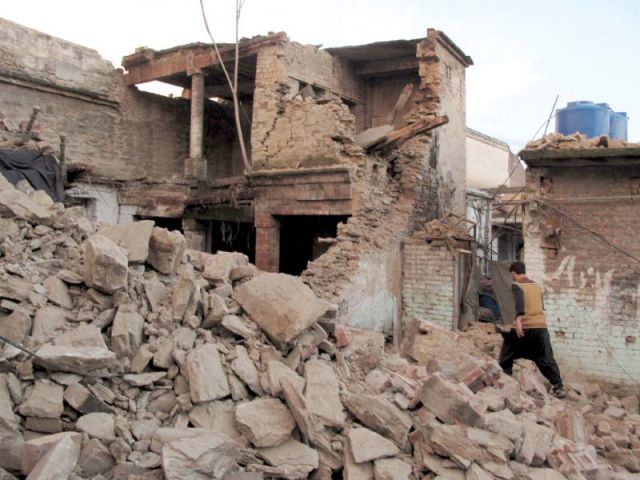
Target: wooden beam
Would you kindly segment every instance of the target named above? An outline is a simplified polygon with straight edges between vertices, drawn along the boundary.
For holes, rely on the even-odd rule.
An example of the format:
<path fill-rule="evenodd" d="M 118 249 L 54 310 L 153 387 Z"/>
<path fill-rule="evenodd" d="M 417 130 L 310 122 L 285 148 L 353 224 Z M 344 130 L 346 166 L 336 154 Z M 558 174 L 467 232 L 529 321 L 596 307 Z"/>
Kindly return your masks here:
<path fill-rule="evenodd" d="M 375 76 L 386 75 L 409 71 L 418 71 L 418 60 L 414 57 L 405 57 L 391 60 L 369 62 L 354 69 L 357 76 Z"/>
<path fill-rule="evenodd" d="M 123 58 L 123 64 L 127 71 L 125 81 L 127 85 L 132 85 L 157 80 L 161 80 L 168 77 L 210 67 L 219 64 L 214 52 L 208 47 L 198 46 L 173 49 L 165 53 L 159 52 L 147 53 L 145 60 L 136 59 L 128 62 Z M 287 37 L 283 34 L 277 34 L 240 45 L 240 58 L 256 54 L 262 48 L 268 45 L 276 43 Z M 224 63 L 233 62 L 235 54 L 235 45 L 231 44 L 220 48 L 220 52 Z"/>

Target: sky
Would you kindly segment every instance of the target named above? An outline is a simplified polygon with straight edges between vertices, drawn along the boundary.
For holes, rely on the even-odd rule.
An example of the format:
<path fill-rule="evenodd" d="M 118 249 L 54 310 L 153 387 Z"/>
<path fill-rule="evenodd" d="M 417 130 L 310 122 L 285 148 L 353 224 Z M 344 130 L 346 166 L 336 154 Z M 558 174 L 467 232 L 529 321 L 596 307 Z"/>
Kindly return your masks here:
<path fill-rule="evenodd" d="M 315 2 L 300 0 L 246 0 L 241 16 L 240 35 L 248 37 L 269 32 L 285 31 L 292 40 L 329 47 L 364 44 L 376 41 L 425 37 L 427 26 L 442 30 L 475 61 L 467 70 L 467 126 L 505 141 L 516 151 L 533 138 L 541 135 L 557 95 L 559 108 L 570 101 L 583 100 L 609 103 L 614 110 L 627 112 L 629 119 L 629 140 L 640 142 L 640 0 L 554 0 L 438 0 L 323 0 Z M 55 36 L 95 49 L 118 67 L 123 56 L 142 46 L 159 49 L 208 39 L 203 24 L 198 0 L 111 0 L 107 2 L 84 0 L 23 0 L 12 2 L 0 2 L 0 16 Z M 234 39 L 234 0 L 203 0 L 217 42 L 228 42 Z M 553 119 L 548 130 L 555 128 Z"/>

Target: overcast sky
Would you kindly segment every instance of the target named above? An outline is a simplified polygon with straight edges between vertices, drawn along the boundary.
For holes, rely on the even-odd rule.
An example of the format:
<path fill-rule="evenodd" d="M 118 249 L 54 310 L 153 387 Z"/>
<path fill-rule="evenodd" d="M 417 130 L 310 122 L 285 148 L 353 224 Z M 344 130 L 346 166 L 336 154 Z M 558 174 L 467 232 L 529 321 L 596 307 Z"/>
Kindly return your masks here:
<path fill-rule="evenodd" d="M 556 94 L 560 94 L 559 107 L 574 99 L 609 103 L 614 110 L 629 112 L 629 140 L 640 141 L 640 0 L 566 0 L 544 1 L 484 0 L 323 0 L 319 1 L 269 0 L 246 0 L 241 23 L 241 36 L 250 36 L 271 31 L 286 31 L 292 40 L 327 46 L 355 45 L 383 40 L 424 37 L 428 26 L 442 30 L 476 62 L 467 71 L 467 122 L 470 127 L 508 142 L 515 151 L 533 137 L 549 115 Z M 105 2 L 82 0 L 24 0 L 9 2 L 1 2 L 0 16 L 39 30 L 95 49 L 118 66 L 123 55 L 132 53 L 138 45 L 159 49 L 197 41 L 207 41 L 197 0 L 112 0 Z M 217 41 L 231 41 L 233 37 L 233 0 L 204 0 Z"/>

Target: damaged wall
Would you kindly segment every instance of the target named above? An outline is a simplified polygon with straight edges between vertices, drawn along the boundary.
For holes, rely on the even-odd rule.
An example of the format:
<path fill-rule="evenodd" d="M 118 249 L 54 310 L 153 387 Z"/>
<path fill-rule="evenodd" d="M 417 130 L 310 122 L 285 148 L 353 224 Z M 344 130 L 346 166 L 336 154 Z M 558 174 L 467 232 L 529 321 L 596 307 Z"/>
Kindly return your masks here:
<path fill-rule="evenodd" d="M 42 108 L 37 121 L 45 127 L 41 134 L 49 144 L 59 145 L 59 134 L 67 137 L 67 161 L 91 165 L 94 175 L 121 179 L 144 177 L 163 179 L 182 176 L 184 158 L 188 149 L 188 129 L 189 105 L 187 101 L 142 92 L 124 86 L 121 71 L 115 69 L 94 50 L 65 41 L 0 18 L 0 28 L 3 34 L 0 44 L 1 67 L 0 72 L 0 100 L 2 114 L 13 120 L 27 120 L 34 106 Z"/>
<path fill-rule="evenodd" d="M 401 248 L 402 241 L 411 234 L 417 223 L 435 218 L 452 203 L 451 191 L 434 167 L 445 173 L 462 163 L 462 176 L 457 186 L 464 192 L 464 124 L 460 141 L 462 145 L 461 157 L 454 156 L 445 148 L 445 158 L 434 136 L 439 136 L 444 141 L 450 136 L 455 136 L 459 125 L 443 134 L 429 132 L 417 135 L 389 154 L 380 156 L 367 156 L 354 163 L 354 190 L 357 194 L 354 200 L 354 213 L 347 223 L 339 227 L 337 242 L 329 251 L 311 264 L 303 276 L 316 293 L 338 304 L 340 321 L 388 332 L 400 330 Z M 459 110 L 453 113 L 454 122 L 464 121 L 464 107 L 460 115 L 460 105 L 464 106 L 464 90 L 446 89 L 438 92 L 437 85 L 443 72 L 438 54 L 440 32 L 429 30 L 428 39 L 419 44 L 417 57 L 420 65 L 421 85 L 418 94 L 414 96 L 407 120 L 416 122 L 442 113 L 449 114 L 444 105 L 452 105 Z M 462 99 L 448 99 L 448 95 L 459 95 Z M 377 269 L 370 268 L 372 264 L 383 265 Z M 464 82 L 458 81 L 458 85 L 464 87 Z M 384 175 L 380 177 L 381 165 Z"/>
<path fill-rule="evenodd" d="M 553 344 L 559 358 L 575 370 L 602 380 L 626 383 L 637 383 L 640 379 L 640 288 L 640 264 L 607 246 L 570 220 L 547 207 L 531 202 L 527 206 L 524 229 L 525 241 L 525 261 L 531 278 L 544 284 L 545 292 L 545 307 Z M 567 213 L 588 228 L 601 234 L 614 244 L 637 256 L 640 248 L 637 232 L 637 217 L 640 197 L 633 187 L 634 179 L 640 178 L 640 166 L 609 166 L 598 167 L 528 168 L 527 173 L 527 186 L 530 200 L 543 199 Z"/>

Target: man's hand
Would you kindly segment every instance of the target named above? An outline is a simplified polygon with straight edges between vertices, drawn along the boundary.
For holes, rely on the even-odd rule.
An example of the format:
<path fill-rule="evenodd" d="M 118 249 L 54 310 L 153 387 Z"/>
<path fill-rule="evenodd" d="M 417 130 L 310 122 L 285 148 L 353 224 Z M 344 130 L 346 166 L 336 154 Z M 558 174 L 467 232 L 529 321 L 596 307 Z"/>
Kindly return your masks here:
<path fill-rule="evenodd" d="M 520 338 L 524 337 L 524 333 L 521 322 L 521 317 L 519 316 L 515 318 L 514 327 L 517 337 Z"/>

